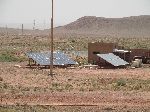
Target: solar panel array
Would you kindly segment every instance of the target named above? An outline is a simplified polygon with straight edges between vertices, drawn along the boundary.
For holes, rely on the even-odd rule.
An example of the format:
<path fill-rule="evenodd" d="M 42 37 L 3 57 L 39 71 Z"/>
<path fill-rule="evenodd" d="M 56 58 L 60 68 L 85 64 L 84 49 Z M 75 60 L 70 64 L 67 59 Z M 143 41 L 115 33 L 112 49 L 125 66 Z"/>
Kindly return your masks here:
<path fill-rule="evenodd" d="M 40 53 L 28 52 L 30 53 L 26 53 L 27 56 L 35 61 L 37 64 L 45 66 L 48 65 L 50 65 L 50 61 L 51 53 L 50 52 L 46 52 Z M 55 52 L 53 54 L 53 65 L 72 65 L 79 64 L 73 60 L 63 53 L 59 51 Z"/>
<path fill-rule="evenodd" d="M 117 56 L 112 53 L 107 53 L 109 54 L 97 54 L 97 56 L 98 56 L 105 60 L 109 63 L 117 67 L 118 66 L 126 65 L 129 64 L 129 63 L 125 61 L 118 56 Z"/>

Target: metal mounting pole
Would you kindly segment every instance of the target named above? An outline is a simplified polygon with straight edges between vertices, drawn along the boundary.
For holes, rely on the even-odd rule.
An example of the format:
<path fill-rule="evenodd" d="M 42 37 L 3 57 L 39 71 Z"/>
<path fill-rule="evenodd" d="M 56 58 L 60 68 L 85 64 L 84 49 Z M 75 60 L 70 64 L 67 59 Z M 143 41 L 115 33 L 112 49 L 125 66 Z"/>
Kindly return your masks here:
<path fill-rule="evenodd" d="M 52 12 L 51 25 L 51 50 L 50 63 L 50 75 L 53 76 L 53 0 L 52 1 Z"/>

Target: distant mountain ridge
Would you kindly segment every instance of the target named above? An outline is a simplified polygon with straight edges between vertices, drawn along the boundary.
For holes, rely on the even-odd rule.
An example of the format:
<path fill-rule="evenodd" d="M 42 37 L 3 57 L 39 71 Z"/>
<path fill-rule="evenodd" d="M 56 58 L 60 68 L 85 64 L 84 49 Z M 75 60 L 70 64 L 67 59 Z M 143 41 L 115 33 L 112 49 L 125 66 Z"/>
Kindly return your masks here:
<path fill-rule="evenodd" d="M 142 16 L 135 16 L 120 18 L 108 18 L 100 17 L 90 16 L 86 16 L 82 17 L 71 23 L 64 26 L 58 27 L 57 30 L 63 30 L 65 32 L 76 32 L 78 34 L 89 34 L 104 35 L 121 36 L 126 36 L 145 37 L 150 37 L 150 15 L 144 15 Z"/>
<path fill-rule="evenodd" d="M 84 37 L 124 37 L 135 38 L 133 37 L 146 38 L 150 38 L 150 15 L 143 15 L 141 16 L 135 16 L 119 18 L 109 18 L 90 16 L 85 16 L 80 18 L 73 22 L 66 25 L 57 27 L 54 29 L 54 33 L 55 37 L 63 37 L 63 38 L 72 36 L 75 37 L 81 36 Z M 48 29 L 46 30 L 24 30 L 24 33 L 27 34 L 45 35 L 49 35 L 50 34 L 50 30 Z M 8 32 L 11 33 L 21 34 L 21 28 L 20 30 L 9 28 L 8 27 Z M 0 33 L 6 33 L 6 28 L 0 28 Z"/>

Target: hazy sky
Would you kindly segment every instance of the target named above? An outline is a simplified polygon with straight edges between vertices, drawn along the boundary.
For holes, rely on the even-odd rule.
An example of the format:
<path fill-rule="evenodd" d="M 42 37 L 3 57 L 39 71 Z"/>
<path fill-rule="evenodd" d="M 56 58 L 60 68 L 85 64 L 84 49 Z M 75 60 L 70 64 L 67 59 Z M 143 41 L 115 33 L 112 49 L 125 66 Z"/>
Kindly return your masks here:
<path fill-rule="evenodd" d="M 55 24 L 57 25 L 61 25 L 69 23 L 83 16 L 87 16 L 108 17 L 125 17 L 129 16 L 146 15 L 150 15 L 150 0 L 54 0 L 55 4 L 55 12 L 54 10 Z M 0 0 L 0 23 L 2 24 L 15 23 L 33 23 L 34 18 L 36 20 L 37 24 L 39 23 L 44 24 L 44 20 L 46 23 L 50 23 L 51 11 L 51 0 Z"/>

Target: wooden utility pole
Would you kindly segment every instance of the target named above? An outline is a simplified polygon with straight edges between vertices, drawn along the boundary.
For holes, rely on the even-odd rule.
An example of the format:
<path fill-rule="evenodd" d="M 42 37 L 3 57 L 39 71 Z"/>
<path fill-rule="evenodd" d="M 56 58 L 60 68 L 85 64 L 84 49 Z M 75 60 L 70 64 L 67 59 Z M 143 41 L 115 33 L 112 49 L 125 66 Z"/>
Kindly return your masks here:
<path fill-rule="evenodd" d="M 54 4 L 53 0 L 52 1 L 52 11 L 51 24 L 51 50 L 50 63 L 50 75 L 53 76 L 53 14 L 54 16 L 53 11 L 54 8 L 53 5 L 54 7 L 53 2 Z"/>

